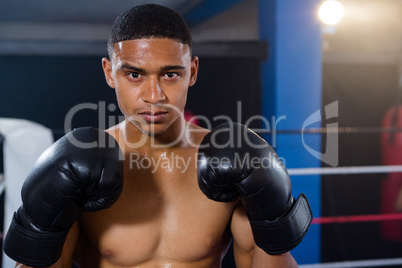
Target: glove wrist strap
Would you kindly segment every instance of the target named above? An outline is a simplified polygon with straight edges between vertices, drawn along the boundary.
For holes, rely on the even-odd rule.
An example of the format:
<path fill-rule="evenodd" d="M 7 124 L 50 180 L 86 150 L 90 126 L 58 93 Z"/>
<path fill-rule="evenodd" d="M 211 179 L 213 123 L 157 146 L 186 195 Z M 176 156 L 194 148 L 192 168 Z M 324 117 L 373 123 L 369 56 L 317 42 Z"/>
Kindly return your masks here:
<path fill-rule="evenodd" d="M 4 252 L 11 258 L 16 261 L 29 266 L 38 267 L 46 267 L 52 265 L 60 258 L 65 240 L 69 230 L 59 232 L 45 233 L 41 233 L 29 230 L 23 227 L 17 220 L 18 217 L 15 213 L 9 229 L 6 235 L 3 246 Z"/>
<path fill-rule="evenodd" d="M 297 246 L 303 239 L 312 221 L 312 212 L 306 197 L 304 194 L 300 194 L 293 206 L 288 212 L 288 213 L 273 221 L 259 220 L 253 220 L 249 214 L 249 219 L 252 229 L 254 238 L 256 245 L 262 249 L 267 253 L 271 255 L 281 254 L 289 251 Z"/>

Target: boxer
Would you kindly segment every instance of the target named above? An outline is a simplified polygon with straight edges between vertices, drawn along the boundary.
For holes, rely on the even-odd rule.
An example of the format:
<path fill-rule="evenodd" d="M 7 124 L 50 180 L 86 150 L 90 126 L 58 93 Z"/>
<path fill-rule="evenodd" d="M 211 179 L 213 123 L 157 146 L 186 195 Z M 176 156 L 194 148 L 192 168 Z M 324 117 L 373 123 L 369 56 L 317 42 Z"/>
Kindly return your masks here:
<path fill-rule="evenodd" d="M 239 124 L 229 122 L 211 131 L 186 122 L 182 115 L 186 102 L 187 90 L 196 82 L 199 60 L 192 53 L 192 43 L 187 24 L 177 12 L 162 6 L 150 4 L 132 8 L 118 16 L 111 28 L 108 44 L 109 58 L 103 58 L 102 65 L 108 85 L 115 90 L 120 109 L 126 120 L 105 131 L 88 128 L 74 130 L 57 142 L 43 155 L 26 181 L 22 190 L 23 204 L 16 213 L 5 240 L 5 252 L 17 262 L 17 267 L 71 267 L 73 262 L 80 268 L 153 267 L 221 267 L 222 260 L 232 242 L 237 267 L 297 267 L 297 263 L 289 252 L 301 242 L 311 222 L 311 211 L 304 194 L 295 200 L 291 194 L 291 186 L 288 174 L 272 148 L 252 131 Z M 86 144 L 95 144 L 90 149 L 74 145 L 74 139 Z M 102 147 L 99 137 L 111 141 Z M 270 167 L 265 160 L 273 161 Z"/>

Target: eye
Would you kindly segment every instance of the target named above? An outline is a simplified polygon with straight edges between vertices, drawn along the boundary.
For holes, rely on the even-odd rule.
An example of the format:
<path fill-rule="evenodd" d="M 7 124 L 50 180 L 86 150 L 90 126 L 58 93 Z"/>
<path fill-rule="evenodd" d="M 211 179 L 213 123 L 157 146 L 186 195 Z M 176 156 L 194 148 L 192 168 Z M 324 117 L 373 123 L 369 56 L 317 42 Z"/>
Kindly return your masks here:
<path fill-rule="evenodd" d="M 178 75 L 178 73 L 174 72 L 167 72 L 165 75 L 167 78 L 172 79 L 177 77 Z"/>
<path fill-rule="evenodd" d="M 136 72 L 132 72 L 128 74 L 129 77 L 135 79 L 139 79 L 141 76 L 141 74 Z"/>

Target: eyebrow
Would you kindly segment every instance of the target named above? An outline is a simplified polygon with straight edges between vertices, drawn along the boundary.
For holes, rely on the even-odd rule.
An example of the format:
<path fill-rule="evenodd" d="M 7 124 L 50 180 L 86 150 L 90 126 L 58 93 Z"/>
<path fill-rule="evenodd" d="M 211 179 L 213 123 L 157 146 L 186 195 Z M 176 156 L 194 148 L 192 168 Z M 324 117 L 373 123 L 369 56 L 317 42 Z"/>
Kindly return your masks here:
<path fill-rule="evenodd" d="M 126 69 L 131 70 L 136 72 L 145 73 L 145 70 L 144 69 L 132 66 L 126 63 L 125 63 L 121 65 L 119 69 L 121 70 Z"/>
<path fill-rule="evenodd" d="M 176 70 L 181 69 L 185 69 L 185 67 L 180 65 L 166 65 L 168 66 L 163 66 L 161 69 L 161 71 Z"/>
<path fill-rule="evenodd" d="M 120 68 L 121 70 L 126 69 L 141 73 L 146 73 L 146 71 L 144 69 L 133 66 L 129 65 L 131 64 L 123 63 Z M 162 66 L 160 69 L 160 71 L 177 70 L 181 69 L 185 69 L 185 67 L 181 65 L 165 65 L 167 66 Z"/>

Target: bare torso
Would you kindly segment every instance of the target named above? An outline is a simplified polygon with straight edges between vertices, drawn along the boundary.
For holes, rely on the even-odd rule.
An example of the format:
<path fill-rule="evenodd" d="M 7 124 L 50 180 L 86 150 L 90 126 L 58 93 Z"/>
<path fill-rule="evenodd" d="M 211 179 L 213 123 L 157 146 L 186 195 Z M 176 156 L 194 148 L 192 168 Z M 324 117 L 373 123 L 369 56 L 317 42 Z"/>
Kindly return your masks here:
<path fill-rule="evenodd" d="M 124 186 L 123 191 L 119 199 L 111 208 L 97 212 L 91 212 L 83 213 L 79 220 L 80 230 L 80 237 L 78 241 L 76 259 L 78 263 L 82 262 L 82 267 L 101 267 L 105 268 L 120 267 L 220 267 L 221 261 L 232 239 L 228 226 L 236 203 L 220 203 L 207 199 L 198 187 L 196 174 L 197 148 L 186 146 L 169 150 L 156 150 L 147 154 L 131 149 L 125 149 L 125 163 Z M 204 135 L 199 135 L 199 143 Z"/>

